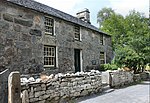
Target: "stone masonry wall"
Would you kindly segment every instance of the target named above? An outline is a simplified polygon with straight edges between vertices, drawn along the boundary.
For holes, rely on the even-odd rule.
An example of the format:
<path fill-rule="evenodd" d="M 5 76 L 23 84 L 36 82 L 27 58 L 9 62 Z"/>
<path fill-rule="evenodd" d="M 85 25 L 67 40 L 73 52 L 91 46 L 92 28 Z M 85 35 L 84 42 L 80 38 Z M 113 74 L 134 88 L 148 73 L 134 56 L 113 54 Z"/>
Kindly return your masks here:
<path fill-rule="evenodd" d="M 150 78 L 149 79 L 149 74 L 148 72 L 144 72 L 137 74 L 133 74 L 133 72 L 129 71 L 131 72 L 120 70 L 114 70 L 116 71 L 112 71 L 110 72 L 111 71 L 104 73 L 102 73 L 102 79 L 105 79 L 101 81 L 104 82 L 108 83 L 111 87 L 120 87 L 126 85 L 130 85 L 134 83 L 137 83 L 143 80 L 149 80 Z M 108 77 L 106 79 L 106 75 L 110 77 Z M 109 73 L 109 76 L 108 74 Z"/>
<path fill-rule="evenodd" d="M 43 46 L 41 41 L 42 33 L 42 23 L 39 23 L 41 19 L 41 17 L 39 13 L 23 8 L 19 7 L 16 5 L 8 3 L 3 0 L 0 0 L 0 69 L 3 68 L 11 70 L 9 71 L 13 71 L 17 70 L 21 72 L 22 73 L 36 73 L 42 71 L 43 63 L 42 64 L 43 54 L 42 56 L 43 52 L 44 51 L 40 50 Z"/>
<path fill-rule="evenodd" d="M 80 72 L 80 73 L 78 72 L 74 74 L 69 74 L 69 73 L 62 75 L 64 74 L 50 75 L 46 80 L 40 81 L 37 78 L 36 83 L 33 79 L 32 83 L 30 82 L 27 84 L 22 84 L 22 92 L 25 91 L 26 91 L 26 95 L 28 95 L 29 96 L 23 99 L 30 102 L 28 103 L 66 103 L 72 99 L 76 98 L 77 97 L 88 95 L 92 93 L 102 92 L 102 83 L 101 76 L 100 72 L 96 71 L 92 71 L 90 72 L 85 72 L 87 73 Z"/>
<path fill-rule="evenodd" d="M 133 73 L 121 70 L 116 70 L 118 71 L 113 71 L 109 72 L 110 76 L 109 74 L 110 78 L 109 76 L 109 83 L 110 81 L 109 85 L 112 87 L 116 87 L 123 86 L 129 84 L 131 84 L 135 81 L 133 80 L 134 74 Z"/>
<path fill-rule="evenodd" d="M 101 45 L 100 42 L 100 36 L 101 34 L 85 27 L 80 26 L 81 30 L 80 29 L 81 37 L 81 41 L 78 41 L 74 40 L 74 24 L 58 18 L 42 13 L 13 4 L 9 3 L 4 0 L 0 0 L 0 56 L 0 69 L 3 68 L 9 69 L 11 71 L 20 70 L 21 74 L 38 73 L 44 70 L 43 63 L 44 65 L 44 55 L 43 51 L 44 49 L 44 45 L 55 46 L 56 48 L 56 67 L 52 68 L 45 68 L 46 72 L 53 73 L 71 73 L 75 72 L 74 61 L 74 49 L 80 49 L 82 52 L 82 71 L 87 71 L 86 67 L 91 66 L 93 66 L 92 61 L 96 61 L 95 62 L 94 66 L 99 66 L 100 64 L 100 52 L 106 52 L 106 58 L 107 62 L 111 61 L 112 56 L 111 37 L 106 35 L 104 35 L 104 37 L 105 45 Z M 44 24 L 44 16 L 49 16 L 54 19 L 54 36 L 46 35 L 45 34 L 44 29 L 45 31 Z"/>
<path fill-rule="evenodd" d="M 145 71 L 139 74 L 134 74 L 133 80 L 135 81 L 133 82 L 139 82 L 143 80 L 150 80 L 150 73 Z"/>

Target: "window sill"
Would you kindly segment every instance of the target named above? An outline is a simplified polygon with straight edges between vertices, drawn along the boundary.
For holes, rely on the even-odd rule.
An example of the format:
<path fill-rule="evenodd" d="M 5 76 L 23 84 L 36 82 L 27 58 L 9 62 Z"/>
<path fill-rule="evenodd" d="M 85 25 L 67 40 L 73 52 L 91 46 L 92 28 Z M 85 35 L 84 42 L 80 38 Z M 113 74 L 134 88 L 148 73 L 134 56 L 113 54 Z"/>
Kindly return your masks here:
<path fill-rule="evenodd" d="M 56 66 L 44 65 L 44 68 L 54 68 Z"/>

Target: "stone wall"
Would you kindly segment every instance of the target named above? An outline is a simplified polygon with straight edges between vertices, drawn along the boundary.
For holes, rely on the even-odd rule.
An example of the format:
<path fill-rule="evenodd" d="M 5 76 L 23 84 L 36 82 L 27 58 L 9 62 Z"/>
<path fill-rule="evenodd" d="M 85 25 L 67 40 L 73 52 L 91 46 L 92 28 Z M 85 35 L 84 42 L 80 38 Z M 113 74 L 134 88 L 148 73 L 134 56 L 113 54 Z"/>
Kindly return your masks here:
<path fill-rule="evenodd" d="M 13 4 L 9 3 L 4 0 L 0 0 L 0 56 L 0 67 L 7 68 L 12 71 L 18 70 L 19 71 L 24 74 L 38 73 L 44 70 L 43 63 L 44 65 L 44 61 L 43 59 L 44 55 L 43 51 L 44 45 L 56 46 L 56 67 L 52 68 L 45 68 L 46 72 L 53 73 L 60 73 L 58 72 L 65 73 L 70 73 L 75 72 L 74 63 L 74 49 L 80 49 L 82 52 L 82 69 L 83 71 L 87 71 L 86 67 L 90 66 L 93 66 L 92 61 L 95 61 L 95 65 L 99 66 L 100 64 L 99 57 L 100 59 L 100 52 L 106 52 L 107 62 L 111 61 L 112 56 L 111 37 L 107 35 L 104 35 L 104 37 L 105 45 L 101 45 L 100 42 L 100 33 L 87 28 L 82 26 L 80 26 L 81 30 L 80 29 L 81 37 L 82 41 L 78 41 L 74 40 L 74 24 L 58 18 L 42 13 Z M 49 16 L 54 19 L 54 26 L 55 24 L 54 31 L 55 36 L 45 35 L 44 29 L 45 31 L 44 24 L 44 16 Z"/>
<path fill-rule="evenodd" d="M 133 82 L 139 82 L 143 80 L 147 80 L 150 79 L 150 73 L 145 71 L 146 72 L 143 72 L 139 74 L 134 74 L 133 80 L 135 81 Z"/>
<path fill-rule="evenodd" d="M 150 79 L 150 75 L 149 72 L 144 72 L 137 74 L 132 74 L 134 73 L 130 71 L 130 72 L 125 71 L 121 70 L 117 70 L 115 71 L 111 71 L 103 73 L 102 74 L 102 79 L 103 79 L 102 81 L 108 84 L 112 87 L 118 87 L 126 85 L 130 85 L 134 83 L 137 83 L 141 81 Z"/>
<path fill-rule="evenodd" d="M 61 73 L 57 74 L 48 76 L 41 74 L 40 78 L 36 76 L 34 77 L 21 76 L 21 91 L 22 97 L 21 95 L 22 101 L 22 103 L 66 103 L 70 102 L 76 98 L 83 96 L 89 95 L 95 93 L 102 92 L 103 89 L 105 89 L 105 83 L 109 84 L 112 87 L 118 87 L 116 88 L 126 85 L 131 85 L 132 83 L 136 83 L 144 79 L 145 80 L 149 79 L 149 73 L 135 74 L 131 73 L 133 72 L 128 72 L 120 70 L 108 72 L 108 71 L 105 73 L 99 73 L 101 72 L 95 70 L 91 70 L 91 72 L 78 72 L 74 74 L 72 73 L 63 74 Z M 17 97 L 20 98 L 20 96 Z M 101 80 L 104 79 L 106 80 Z"/>
<path fill-rule="evenodd" d="M 102 83 L 101 76 L 100 72 L 96 71 L 92 71 L 90 72 L 85 72 L 87 73 L 80 72 L 73 74 L 64 74 L 51 75 L 42 81 L 41 81 L 38 79 L 34 80 L 32 77 L 32 82 L 29 82 L 25 84 L 22 84 L 22 92 L 25 91 L 27 96 L 29 97 L 24 98 L 24 100 L 28 101 L 28 99 L 30 103 L 58 103 L 58 102 L 62 103 L 66 103 L 69 101 L 78 97 L 88 95 L 94 93 L 101 92 L 102 90 Z"/>
<path fill-rule="evenodd" d="M 133 80 L 134 74 L 131 72 L 129 72 L 121 70 L 115 70 L 117 71 L 113 71 L 109 72 L 110 76 L 109 74 L 109 83 L 110 81 L 109 85 L 112 87 L 116 87 L 123 86 L 129 84 L 131 84 L 135 81 Z"/>
<path fill-rule="evenodd" d="M 37 16 L 40 14 L 27 9 L 20 7 L 19 7 L 16 5 L 5 2 L 5 0 L 0 0 L 0 67 L 2 67 L 11 71 L 19 70 L 21 73 L 36 73 L 42 71 L 43 67 L 42 58 L 43 60 L 42 54 L 43 52 L 39 50 L 42 48 L 42 43 L 40 42 L 42 35 L 42 31 L 41 24 L 43 23 L 39 23 L 38 20 L 41 20 L 40 16 Z"/>
<path fill-rule="evenodd" d="M 4 71 L 0 72 L 0 103 L 8 103 L 8 79 L 9 73 L 10 73 L 8 69 L 7 69 Z"/>

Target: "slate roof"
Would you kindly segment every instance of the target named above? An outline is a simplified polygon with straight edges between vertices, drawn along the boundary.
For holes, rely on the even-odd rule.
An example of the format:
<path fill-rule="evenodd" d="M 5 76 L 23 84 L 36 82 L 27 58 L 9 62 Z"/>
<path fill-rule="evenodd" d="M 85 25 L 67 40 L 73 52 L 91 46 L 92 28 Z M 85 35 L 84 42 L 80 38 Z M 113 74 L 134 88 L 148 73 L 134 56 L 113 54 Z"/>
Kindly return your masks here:
<path fill-rule="evenodd" d="M 24 7 L 34 10 L 44 13 L 48 14 L 52 16 L 57 17 L 70 22 L 74 23 L 79 25 L 93 30 L 104 34 L 109 35 L 101 31 L 96 27 L 79 19 L 78 18 L 68 14 L 61 11 L 48 6 L 40 3 L 33 0 L 7 0 L 7 1 L 18 5 Z"/>

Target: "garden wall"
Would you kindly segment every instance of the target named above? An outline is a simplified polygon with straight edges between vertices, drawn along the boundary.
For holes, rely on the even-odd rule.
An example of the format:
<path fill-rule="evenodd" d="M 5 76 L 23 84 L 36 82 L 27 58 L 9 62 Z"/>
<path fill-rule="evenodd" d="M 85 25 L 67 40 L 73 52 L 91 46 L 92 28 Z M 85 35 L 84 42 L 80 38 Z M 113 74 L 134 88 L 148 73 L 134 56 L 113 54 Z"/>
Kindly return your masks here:
<path fill-rule="evenodd" d="M 139 74 L 134 74 L 133 80 L 135 81 L 133 82 L 138 82 L 143 80 L 147 80 L 150 79 L 150 72 L 143 72 Z"/>
<path fill-rule="evenodd" d="M 113 71 L 109 72 L 109 77 L 110 75 L 109 80 L 110 84 L 109 82 L 110 86 L 111 87 L 117 87 L 122 86 L 133 83 L 135 81 L 133 80 L 134 74 L 131 72 L 129 72 L 121 70 L 115 70 L 117 71 Z"/>
<path fill-rule="evenodd" d="M 62 74 L 60 73 L 55 75 L 51 74 L 50 76 L 42 75 L 41 74 L 40 79 L 38 75 L 33 75 L 33 77 L 29 77 L 24 75 L 21 76 L 21 92 L 22 103 L 67 103 L 78 97 L 89 95 L 95 93 L 101 92 L 103 88 L 104 89 L 105 89 L 104 84 L 108 84 L 112 87 L 118 87 L 131 84 L 131 83 L 138 82 L 142 80 L 147 80 L 150 76 L 148 72 L 146 72 L 139 74 L 133 74 L 132 72 L 128 72 L 120 70 L 114 71 L 109 71 L 101 73 L 99 71 L 91 70 L 91 72 L 78 72 L 74 74 L 66 73 L 68 74 Z M 20 93 L 18 89 L 15 87 L 18 87 L 20 86 L 20 80 L 19 78 L 18 83 L 16 78 L 15 82 L 9 82 L 9 86 L 7 86 L 11 88 L 11 91 L 10 90 L 9 95 L 15 96 L 17 95 L 11 92 L 13 91 L 15 90 L 16 93 Z M 19 97 L 15 97 L 17 101 L 20 97 L 20 95 L 17 96 Z M 13 88 L 11 87 L 14 86 L 15 88 Z M 16 84 L 13 83 L 17 83 L 17 84 L 17 86 L 16 85 Z M 0 90 L 4 90 L 2 88 Z M 15 75 L 14 79 L 16 77 Z M 104 79 L 106 80 L 101 80 Z M 2 85 L 0 86 L 3 87 Z M 5 92 L 0 92 L 3 93 Z M 3 102 L 6 103 L 8 102 Z"/>
<path fill-rule="evenodd" d="M 101 81 L 104 81 L 110 85 L 110 87 L 118 87 L 126 85 L 131 85 L 133 83 L 140 82 L 140 81 L 149 79 L 150 76 L 148 72 L 143 72 L 139 74 L 134 74 L 130 71 L 131 72 L 120 70 L 114 70 L 116 71 L 111 71 L 103 73 L 102 74 L 102 78 L 105 78 Z M 107 75 L 107 79 L 106 77 Z"/>
<path fill-rule="evenodd" d="M 29 103 L 54 103 L 61 102 L 63 103 L 71 100 L 77 97 L 88 95 L 94 93 L 101 92 L 102 90 L 102 86 L 101 73 L 97 71 L 90 71 L 92 72 L 81 73 L 69 74 L 69 73 L 64 75 L 60 74 L 55 75 L 51 75 L 48 77 L 43 78 L 43 79 L 41 82 L 40 79 L 38 79 L 34 80 L 33 78 L 29 80 L 34 82 L 22 84 L 22 92 L 25 93 L 26 97 L 24 95 L 23 99 L 27 101 L 29 101 Z"/>

